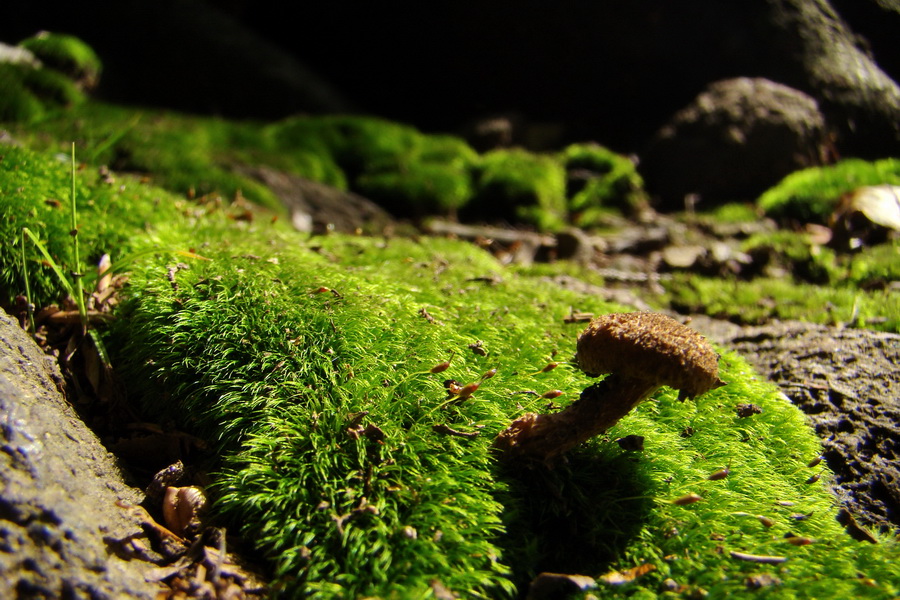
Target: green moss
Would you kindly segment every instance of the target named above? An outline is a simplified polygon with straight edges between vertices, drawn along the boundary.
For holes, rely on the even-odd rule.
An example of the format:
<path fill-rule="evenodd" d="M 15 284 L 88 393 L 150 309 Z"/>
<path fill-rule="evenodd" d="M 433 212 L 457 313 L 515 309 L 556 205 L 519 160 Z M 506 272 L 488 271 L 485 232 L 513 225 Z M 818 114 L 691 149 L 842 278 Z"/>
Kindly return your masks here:
<path fill-rule="evenodd" d="M 25 293 L 21 269 L 21 229 L 27 226 L 42 240 L 53 258 L 67 272 L 72 270 L 69 204 L 71 165 L 57 157 L 11 146 L 0 146 L 0 279 L 0 304 L 10 306 L 15 295 Z M 77 174 L 76 185 L 79 219 L 79 236 L 82 257 L 88 265 L 96 265 L 103 253 L 109 254 L 114 265 L 133 250 L 132 242 L 139 237 L 151 239 L 153 222 L 184 221 L 195 218 L 204 212 L 198 205 L 193 207 L 161 190 L 142 185 L 136 180 L 123 175 L 114 183 L 104 182 L 95 171 L 82 171 Z M 34 304 L 39 307 L 59 300 L 60 286 L 48 265 L 44 264 L 38 250 L 28 243 L 26 249 Z M 93 274 L 91 269 L 85 276 L 89 288 Z"/>
<path fill-rule="evenodd" d="M 887 595 L 897 588 L 883 559 L 896 546 L 863 547 L 852 541 L 833 520 L 833 501 L 823 486 L 804 483 L 812 472 L 803 465 L 821 450 L 803 416 L 733 354 L 724 356 L 722 371 L 728 387 L 684 404 L 669 390 L 641 407 L 607 434 L 575 452 L 568 463 L 549 473 L 504 471 L 492 460 L 488 447 L 493 436 L 523 410 L 543 410 L 544 400 L 516 392 L 557 388 L 573 399 L 588 381 L 569 367 L 537 373 L 553 356 L 570 356 L 579 326 L 566 326 L 561 319 L 573 303 L 603 311 L 597 301 L 514 277 L 494 286 L 468 280 L 503 268 L 474 247 L 446 240 L 412 241 L 329 237 L 315 253 L 292 236 L 258 232 L 239 241 L 226 231 L 209 228 L 171 233 L 170 243 L 201 239 L 213 261 L 179 272 L 176 292 L 161 265 L 148 264 L 133 275 L 133 296 L 112 347 L 132 381 L 148 381 L 148 406 L 216 440 L 225 459 L 216 485 L 220 515 L 239 526 L 273 563 L 287 597 L 410 597 L 427 594 L 431 580 L 475 597 L 509 597 L 512 582 L 523 586 L 537 571 L 568 568 L 591 574 L 648 563 L 658 569 L 637 583 L 607 594 L 627 596 L 638 587 L 655 590 L 665 578 L 741 597 L 748 574 L 771 570 L 785 581 L 781 589 L 858 594 L 865 590 L 856 572 L 877 579 Z M 448 405 L 441 380 L 477 381 L 489 368 L 499 368 L 496 377 L 484 381 L 471 401 Z M 741 563 L 715 549 L 723 544 L 728 550 L 789 556 L 789 570 Z M 633 459 L 608 440 L 626 434 L 645 435 L 649 447 Z M 733 405 L 750 400 L 764 409 L 759 418 L 738 419 Z M 452 438 L 432 431 L 438 423 L 481 434 L 473 439 Z M 378 427 L 372 438 L 350 435 L 353 416 L 365 412 L 360 425 Z M 786 531 L 818 540 L 811 548 L 795 548 L 780 538 Z M 705 501 L 685 508 L 670 501 L 691 491 Z M 438 376 L 426 372 L 455 352 L 451 368 Z M 730 465 L 732 473 L 725 481 L 707 481 L 706 475 Z M 766 515 L 777 522 L 773 531 L 741 513 Z M 478 339 L 490 354 L 482 358 L 466 348 Z M 808 521 L 794 522 L 789 511 L 815 514 Z M 779 509 L 777 500 L 793 500 L 799 508 Z M 315 293 L 323 285 L 338 293 Z"/>
<path fill-rule="evenodd" d="M 893 242 L 863 249 L 859 253 L 852 256 L 849 268 L 849 282 L 864 289 L 868 289 L 900 281 L 900 239 Z"/>
<path fill-rule="evenodd" d="M 760 217 L 760 211 L 752 204 L 733 202 L 711 208 L 700 215 L 700 218 L 707 220 L 714 223 L 722 223 L 737 224 L 757 221 Z"/>
<path fill-rule="evenodd" d="M 755 257 L 757 262 L 766 264 L 767 268 L 776 267 L 786 270 L 797 280 L 822 284 L 831 283 L 836 284 L 842 277 L 843 271 L 839 265 L 838 255 L 832 249 L 813 243 L 807 235 L 791 231 L 780 230 L 753 235 L 742 243 L 741 250 Z"/>
<path fill-rule="evenodd" d="M 334 163 L 349 176 L 349 188 L 377 202 L 399 216 L 451 213 L 466 203 L 472 195 L 469 167 L 478 160 L 476 153 L 461 139 L 448 136 L 433 136 L 421 134 L 413 128 L 370 117 L 344 116 L 325 117 L 297 117 L 268 127 L 266 135 L 275 146 L 287 152 L 316 153 L 333 157 Z"/>
<path fill-rule="evenodd" d="M 560 163 L 552 157 L 530 153 L 520 149 L 498 149 L 485 154 L 476 169 L 475 180 L 475 196 L 465 212 L 469 217 L 512 222 L 518 221 L 532 224 L 543 230 L 558 229 L 564 225 L 566 217 L 565 182 L 565 171 Z"/>
<path fill-rule="evenodd" d="M 28 72 L 33 71 L 32 67 L 25 65 L 4 63 L 0 63 L 0 122 L 28 122 L 36 120 L 44 114 L 45 110 L 43 102 L 35 93 L 26 86 L 25 82 Z"/>
<path fill-rule="evenodd" d="M 379 171 L 399 167 L 405 157 L 413 151 L 421 134 L 413 128 L 375 118 L 358 116 L 339 116 L 305 117 L 292 118 L 270 126 L 267 134 L 279 148 L 290 149 L 301 148 L 305 150 L 328 154 L 334 158 L 351 180 L 364 172 Z"/>
<path fill-rule="evenodd" d="M 866 248 L 854 253 L 837 253 L 830 248 L 814 244 L 807 235 L 788 231 L 776 231 L 752 236 L 743 242 L 741 250 L 753 256 L 753 273 L 744 273 L 742 278 L 713 278 L 687 273 L 675 274 L 671 279 L 661 281 L 667 292 L 657 301 L 670 304 L 676 310 L 687 313 L 701 313 L 742 323 L 759 324 L 774 319 L 794 319 L 824 324 L 843 324 L 895 332 L 900 331 L 900 297 L 893 288 L 900 279 L 900 244 L 896 242 Z"/>
<path fill-rule="evenodd" d="M 750 281 L 728 280 L 698 276 L 676 274 L 671 280 L 663 283 L 667 291 L 667 299 L 675 310 L 700 313 L 745 324 L 760 324 L 772 319 L 793 319 L 829 325 L 844 324 L 900 333 L 900 295 L 887 289 L 860 290 L 853 286 L 816 285 L 799 283 L 789 278 L 760 277 Z"/>
<path fill-rule="evenodd" d="M 477 154 L 461 139 L 448 136 L 428 136 L 420 135 L 404 155 L 392 157 L 388 160 L 371 162 L 366 171 L 356 178 L 354 185 L 355 190 L 398 215 L 424 216 L 431 214 L 453 214 L 470 200 L 473 192 L 469 169 L 477 160 Z"/>
<path fill-rule="evenodd" d="M 18 45 L 30 51 L 40 60 L 43 65 L 61 73 L 71 80 L 79 83 L 82 88 L 91 88 L 98 82 L 102 68 L 102 63 L 97 55 L 90 46 L 74 36 L 46 32 L 42 32 L 23 41 Z"/>
<path fill-rule="evenodd" d="M 466 172 L 439 164 L 427 163 L 412 164 L 402 172 L 394 171 L 361 175 L 356 181 L 354 186 L 358 192 L 397 215 L 404 216 L 424 216 L 430 214 L 455 214 L 456 210 L 468 201 L 472 193 L 471 183 Z"/>
<path fill-rule="evenodd" d="M 58 108 L 77 104 L 84 101 L 84 96 L 67 77 L 57 72 L 24 64 L 0 63 L 0 122 L 27 123 L 33 122 L 42 117 L 48 112 Z"/>
<path fill-rule="evenodd" d="M 884 537 L 878 546 L 854 543 L 833 519 L 834 502 L 823 482 L 810 485 L 807 461 L 820 453 L 820 444 L 801 413 L 735 355 L 724 354 L 720 373 L 728 385 L 690 402 L 677 402 L 675 391 L 664 389 L 607 433 L 573 452 L 569 462 L 552 471 L 501 469 L 489 450 L 492 438 L 522 412 L 547 410 L 544 390 L 562 389 L 561 405 L 571 401 L 591 381 L 566 363 L 581 327 L 563 322 L 572 305 L 598 313 L 614 308 L 593 296 L 563 290 L 529 274 L 509 271 L 477 247 L 445 239 L 375 239 L 334 235 L 312 241 L 277 224 L 233 222 L 216 212 L 189 210 L 190 221 L 169 216 L 186 208 L 176 198 L 150 187 L 135 192 L 137 216 L 117 210 L 84 209 L 85 241 L 97 226 L 129 232 L 128 250 L 194 246 L 212 261 L 194 261 L 170 274 L 176 260 L 150 253 L 134 264 L 126 300 L 105 339 L 131 398 L 152 414 L 205 437 L 214 446 L 214 517 L 250 541 L 273 568 L 284 597 L 427 597 L 435 580 L 457 593 L 486 598 L 512 597 L 536 572 L 573 565 L 589 576 L 649 563 L 655 570 L 632 583 L 600 590 L 605 597 L 650 597 L 666 578 L 715 596 L 758 597 L 742 583 L 749 574 L 772 573 L 783 581 L 770 592 L 785 597 L 893 597 L 900 591 L 894 565 L 900 556 L 896 540 Z M 15 215 L 13 230 L 56 220 L 45 215 L 43 199 L 66 194 L 65 168 L 21 150 L 0 170 L 4 215 Z M 466 402 L 448 402 L 442 379 L 476 382 L 491 368 L 499 369 Z M 769 566 L 732 560 L 729 550 L 786 556 L 786 564 Z M 630 433 L 646 436 L 646 451 L 628 455 L 609 440 Z M 750 419 L 738 419 L 733 405 L 750 401 L 764 410 Z M 469 439 L 439 434 L 434 424 L 479 434 Z M 817 540 L 800 548 L 783 541 L 787 531 Z M 705 500 L 682 507 L 671 502 L 691 491 Z M 707 475 L 730 465 L 731 473 L 725 480 L 709 481 Z M 452 356 L 451 368 L 437 375 L 428 371 Z M 99 193 L 82 175 L 84 198 Z M 752 515 L 771 517 L 775 524 L 767 530 Z M 152 218 L 149 232 L 127 224 Z M 550 372 L 541 372 L 550 359 L 564 364 Z M 148 216 L 141 201 L 159 197 Z M 3 270 L 11 269 L 8 254 L 1 254 Z M 782 499 L 797 503 L 788 510 L 777 505 Z M 813 513 L 797 522 L 789 512 Z M 478 341 L 486 356 L 469 349 Z"/>
<path fill-rule="evenodd" d="M 0 122 L 19 123 L 33 123 L 47 113 L 62 107 L 68 107 L 85 102 L 82 83 L 89 81 L 95 82 L 100 73 L 100 63 L 93 51 L 77 38 L 43 32 L 19 44 L 40 59 L 40 65 L 23 62 L 0 62 Z"/>
<path fill-rule="evenodd" d="M 764 193 L 757 201 L 760 208 L 768 215 L 777 219 L 786 219 L 808 222 L 826 223 L 842 195 L 859 187 L 883 184 L 900 185 L 900 159 L 887 158 L 878 161 L 870 162 L 857 159 L 848 159 L 831 166 L 810 168 L 790 174 L 774 187 Z"/>
<path fill-rule="evenodd" d="M 68 111 L 26 126 L 11 129 L 14 136 L 33 148 L 65 152 L 70 141 L 76 141 L 79 159 L 92 164 L 105 164 L 115 169 L 150 176 L 155 184 L 180 194 L 202 195 L 222 195 L 230 200 L 240 196 L 277 211 L 282 211 L 281 203 L 271 190 L 255 180 L 243 175 L 232 168 L 237 156 L 235 149 L 251 140 L 254 134 L 249 125 L 232 123 L 216 118 L 193 117 L 165 111 L 127 109 L 95 102 L 87 102 Z"/>
<path fill-rule="evenodd" d="M 621 213 L 632 214 L 647 206 L 647 199 L 642 178 L 637 171 L 634 163 L 629 159 L 597 144 L 574 144 L 569 146 L 561 153 L 560 158 L 569 174 L 570 184 L 576 174 L 579 187 L 569 190 L 569 211 L 572 215 L 573 224 L 584 227 L 594 226 L 599 223 L 598 219 L 611 209 Z"/>

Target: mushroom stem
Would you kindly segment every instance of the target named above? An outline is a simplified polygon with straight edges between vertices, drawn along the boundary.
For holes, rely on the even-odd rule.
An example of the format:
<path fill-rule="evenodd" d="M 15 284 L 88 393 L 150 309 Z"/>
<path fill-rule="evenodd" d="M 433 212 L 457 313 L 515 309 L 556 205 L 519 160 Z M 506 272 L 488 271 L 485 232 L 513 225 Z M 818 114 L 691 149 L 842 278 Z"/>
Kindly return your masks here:
<path fill-rule="evenodd" d="M 493 444 L 505 460 L 525 458 L 548 462 L 592 437 L 609 429 L 638 404 L 656 391 L 661 386 L 654 382 L 613 373 L 601 381 L 585 389 L 579 399 L 560 412 L 548 414 L 528 413 L 512 422 L 509 427 L 496 437 Z"/>

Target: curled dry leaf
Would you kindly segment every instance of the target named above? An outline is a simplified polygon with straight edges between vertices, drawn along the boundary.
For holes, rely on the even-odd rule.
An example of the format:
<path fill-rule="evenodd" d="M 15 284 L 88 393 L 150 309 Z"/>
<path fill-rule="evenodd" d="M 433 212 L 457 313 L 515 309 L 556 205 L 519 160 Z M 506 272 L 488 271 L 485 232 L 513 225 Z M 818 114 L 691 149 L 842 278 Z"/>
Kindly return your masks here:
<path fill-rule="evenodd" d="M 690 493 L 675 499 L 671 503 L 678 506 L 683 506 L 692 504 L 704 499 L 696 493 Z"/>
<path fill-rule="evenodd" d="M 184 487 L 168 487 L 165 492 L 162 509 L 164 521 L 169 529 L 179 535 L 184 535 L 199 525 L 199 514 L 206 504 L 206 496 L 200 488 L 192 486 Z"/>
<path fill-rule="evenodd" d="M 764 564 L 778 564 L 788 561 L 786 557 L 767 555 L 757 555 L 735 551 L 731 551 L 730 555 L 733 559 Z"/>

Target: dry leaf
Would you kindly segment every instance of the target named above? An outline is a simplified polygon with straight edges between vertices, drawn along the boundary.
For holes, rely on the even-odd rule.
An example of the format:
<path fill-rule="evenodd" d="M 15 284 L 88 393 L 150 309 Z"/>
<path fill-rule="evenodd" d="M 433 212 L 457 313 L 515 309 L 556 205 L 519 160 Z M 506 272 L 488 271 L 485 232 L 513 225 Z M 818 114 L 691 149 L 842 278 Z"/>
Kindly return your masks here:
<path fill-rule="evenodd" d="M 621 571 L 612 571 L 600 577 L 599 580 L 610 585 L 620 585 L 631 582 L 640 577 L 657 569 L 653 564 L 646 563 L 635 567 Z"/>

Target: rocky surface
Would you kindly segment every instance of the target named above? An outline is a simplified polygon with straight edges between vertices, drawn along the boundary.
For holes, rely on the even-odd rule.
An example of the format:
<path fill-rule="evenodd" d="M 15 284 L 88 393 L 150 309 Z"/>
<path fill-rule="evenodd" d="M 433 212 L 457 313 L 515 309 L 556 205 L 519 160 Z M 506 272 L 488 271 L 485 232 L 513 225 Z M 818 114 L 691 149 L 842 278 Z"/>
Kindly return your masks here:
<path fill-rule="evenodd" d="M 798 322 L 778 322 L 763 326 L 743 327 L 705 317 L 694 317 L 691 324 L 717 342 L 736 351 L 782 389 L 783 393 L 807 415 L 823 443 L 825 460 L 836 475 L 832 487 L 840 502 L 859 522 L 885 531 L 900 530 L 900 377 L 900 335 L 860 329 L 830 327 Z"/>
<path fill-rule="evenodd" d="M 294 228 L 305 233 L 326 233 L 331 231 L 349 233 L 365 232 L 372 234 L 381 233 L 395 224 L 393 217 L 375 203 L 357 194 L 345 191 L 297 176 L 266 167 L 248 167 L 240 169 L 244 174 L 254 177 L 271 189 L 279 198 L 290 214 Z"/>
<path fill-rule="evenodd" d="M 868 146 L 893 147 L 895 152 L 900 138 L 900 88 L 892 78 L 879 67 L 870 51 L 827 0 L 768 0 L 771 10 L 772 35 L 771 42 L 787 50 L 785 64 L 789 79 L 794 79 L 800 89 L 809 90 L 819 100 L 831 126 L 844 143 L 843 152 L 866 154 Z"/>
<path fill-rule="evenodd" d="M 144 580 L 151 564 L 135 560 L 123 560 L 113 551 L 117 541 L 141 533 L 141 526 L 129 512 L 117 506 L 117 502 L 138 503 L 143 495 L 125 484 L 116 462 L 70 406 L 62 392 L 63 381 L 54 359 L 48 358 L 13 320 L 0 312 L 0 573 L 0 598 L 64 598 L 79 599 L 154 598 L 158 585 Z"/>

